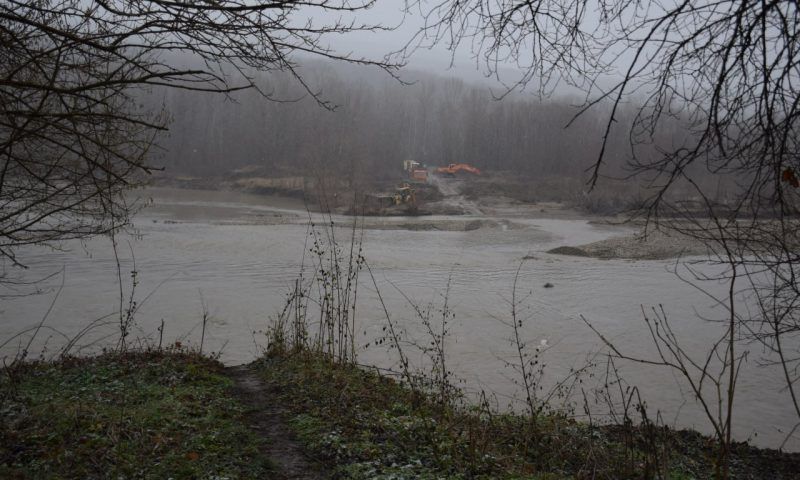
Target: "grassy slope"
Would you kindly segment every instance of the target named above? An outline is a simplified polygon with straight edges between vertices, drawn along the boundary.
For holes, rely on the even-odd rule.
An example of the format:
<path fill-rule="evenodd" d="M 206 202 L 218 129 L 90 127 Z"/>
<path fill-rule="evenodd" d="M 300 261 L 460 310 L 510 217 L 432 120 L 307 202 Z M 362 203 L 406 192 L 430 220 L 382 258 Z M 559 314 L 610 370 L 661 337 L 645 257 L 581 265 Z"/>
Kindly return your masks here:
<path fill-rule="evenodd" d="M 664 479 L 710 478 L 712 446 L 707 439 L 691 432 L 592 427 L 555 415 L 540 415 L 535 423 L 524 417 L 492 413 L 489 409 L 442 405 L 430 396 L 418 394 L 389 378 L 356 367 L 336 365 L 316 355 L 270 356 L 251 366 L 280 393 L 276 400 L 291 412 L 290 424 L 312 454 L 323 459 L 337 478 L 362 479 L 481 479 L 643 478 L 660 470 Z M 232 395 L 231 382 L 218 363 L 193 355 L 178 353 L 132 354 L 121 356 L 107 355 L 93 359 L 68 360 L 57 364 L 34 364 L 0 374 L 0 478 L 179 478 L 226 479 L 273 478 L 278 476 L 262 453 L 263 441 L 247 428 L 242 407 Z M 732 464 L 735 478 L 798 478 L 800 455 L 753 449 L 738 445 Z M 655 450 L 646 448 L 649 441 L 659 445 Z"/>
<path fill-rule="evenodd" d="M 27 365 L 10 377 L 6 371 L 0 380 L 0 478 L 228 478 L 270 478 L 270 463 L 259 454 L 259 440 L 242 422 L 243 409 L 228 395 L 231 381 L 225 377 L 220 364 L 194 355 L 150 353 L 119 356 L 108 355 L 93 359 L 69 360 L 56 364 Z"/>
<path fill-rule="evenodd" d="M 530 425 L 520 417 L 507 415 L 489 416 L 477 409 L 458 410 L 443 406 L 402 386 L 393 380 L 359 368 L 336 365 L 314 356 L 271 357 L 261 361 L 258 368 L 265 381 L 277 384 L 293 407 L 292 425 L 308 448 L 327 461 L 341 478 L 364 479 L 458 479 L 462 478 L 507 479 L 549 479 L 572 478 L 572 473 L 583 473 L 579 464 L 595 454 L 584 448 L 593 443 L 584 425 L 564 419 L 548 418 L 548 424 L 539 425 L 542 441 L 551 445 L 527 443 Z M 564 449 L 563 456 L 553 455 L 554 448 Z M 605 478 L 613 478 L 617 472 L 609 474 Z"/>
<path fill-rule="evenodd" d="M 594 427 L 556 415 L 541 415 L 535 423 L 522 416 L 496 414 L 481 408 L 441 406 L 431 397 L 416 394 L 393 380 L 356 367 L 337 365 L 312 354 L 290 356 L 273 356 L 260 360 L 255 366 L 264 380 L 277 386 L 293 415 L 290 422 L 303 443 L 317 456 L 326 461 L 338 478 L 398 480 L 407 479 L 581 479 L 660 478 L 671 479 L 712 478 L 713 442 L 693 432 L 654 428 Z M 733 478 L 778 479 L 799 478 L 800 455 L 756 449 L 743 444 L 736 446 L 732 466 Z"/>

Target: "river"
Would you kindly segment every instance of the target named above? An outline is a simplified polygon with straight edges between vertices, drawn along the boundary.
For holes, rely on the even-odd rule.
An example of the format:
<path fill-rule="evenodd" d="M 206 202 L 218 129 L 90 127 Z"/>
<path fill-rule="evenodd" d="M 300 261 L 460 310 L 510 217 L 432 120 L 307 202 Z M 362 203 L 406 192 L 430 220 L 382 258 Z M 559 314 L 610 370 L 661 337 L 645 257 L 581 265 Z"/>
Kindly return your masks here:
<path fill-rule="evenodd" d="M 504 360 L 514 356 L 510 329 L 500 320 L 509 318 L 509 306 L 515 274 L 525 256 L 518 282 L 518 294 L 526 298 L 519 314 L 525 319 L 524 334 L 532 346 L 546 342 L 545 375 L 548 383 L 585 364 L 591 354 L 603 349 L 597 337 L 581 319 L 581 314 L 626 353 L 652 358 L 653 349 L 641 310 L 662 304 L 686 350 L 699 354 L 719 332 L 719 326 L 703 318 L 724 318 L 725 314 L 711 299 L 675 274 L 685 268 L 673 261 L 600 260 L 546 254 L 547 250 L 560 245 L 579 245 L 631 232 L 628 227 L 600 225 L 581 218 L 539 218 L 531 212 L 499 218 L 467 217 L 430 217 L 369 220 L 364 235 L 364 254 L 371 266 L 392 318 L 414 336 L 420 325 L 401 292 L 418 302 L 440 304 L 450 282 L 449 303 L 454 315 L 447 347 L 448 361 L 467 392 L 489 391 L 501 409 L 520 393 Z M 248 362 L 260 353 L 268 320 L 280 310 L 299 270 L 308 239 L 308 220 L 325 221 L 318 215 L 309 216 L 296 201 L 234 193 L 157 189 L 142 193 L 154 203 L 136 216 L 136 233 L 118 239 L 124 287 L 127 296 L 135 258 L 137 311 L 133 337 L 156 339 L 163 319 L 165 341 L 199 342 L 203 303 L 212 317 L 206 331 L 205 350 L 219 352 L 227 365 Z M 0 342 L 40 320 L 53 305 L 45 324 L 70 337 L 94 319 L 113 313 L 120 305 L 116 263 L 108 238 L 98 238 L 83 242 L 68 242 L 57 250 L 33 248 L 20 251 L 20 258 L 29 268 L 23 273 L 26 280 L 57 274 L 40 283 L 41 295 L 3 298 L 0 304 Z M 757 366 L 760 350 L 752 344 L 737 387 L 735 437 L 762 446 L 777 447 L 797 420 L 776 371 Z M 687 388 L 669 370 L 623 363 L 622 370 L 628 383 L 638 385 L 652 412 L 660 411 L 667 424 L 710 432 L 707 421 Z M 365 345 L 380 336 L 386 321 L 371 281 L 363 274 L 359 286 L 358 321 L 359 345 Z M 388 367 L 396 366 L 396 356 L 384 348 L 372 346 L 358 353 L 362 363 Z M 63 342 L 61 335 L 48 329 L 37 338 L 34 351 L 55 352 Z M 90 351 L 99 349 L 113 324 L 85 336 Z M 710 293 L 724 293 L 725 284 L 703 284 Z M 10 342 L 0 354 L 13 354 L 21 342 Z M 800 451 L 800 441 L 789 440 L 786 449 Z M 352 219 L 341 217 L 333 220 L 345 227 Z"/>

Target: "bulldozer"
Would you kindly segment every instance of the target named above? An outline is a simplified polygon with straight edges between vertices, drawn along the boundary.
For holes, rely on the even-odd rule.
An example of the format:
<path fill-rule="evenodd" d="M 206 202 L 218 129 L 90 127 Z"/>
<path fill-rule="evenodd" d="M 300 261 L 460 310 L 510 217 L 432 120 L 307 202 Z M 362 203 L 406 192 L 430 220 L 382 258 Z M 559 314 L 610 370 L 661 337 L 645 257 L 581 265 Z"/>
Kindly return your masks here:
<path fill-rule="evenodd" d="M 462 163 L 452 163 L 445 167 L 440 167 L 435 170 L 436 173 L 451 176 L 455 176 L 458 172 L 463 171 L 476 175 L 481 175 L 481 171 L 477 168 L 468 164 Z"/>
<path fill-rule="evenodd" d="M 405 204 L 414 207 L 416 206 L 416 191 L 409 183 L 404 183 L 397 187 L 395 192 L 393 196 L 395 205 L 401 205 Z"/>

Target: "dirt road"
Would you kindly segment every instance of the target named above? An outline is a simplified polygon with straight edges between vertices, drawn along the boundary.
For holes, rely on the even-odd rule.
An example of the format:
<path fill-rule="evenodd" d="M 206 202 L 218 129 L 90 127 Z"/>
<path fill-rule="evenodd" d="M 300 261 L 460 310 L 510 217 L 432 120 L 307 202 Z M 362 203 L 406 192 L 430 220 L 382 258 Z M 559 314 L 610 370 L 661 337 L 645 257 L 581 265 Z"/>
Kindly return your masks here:
<path fill-rule="evenodd" d="M 442 201 L 431 203 L 425 207 L 435 213 L 449 214 L 482 215 L 484 212 L 480 209 L 476 203 L 468 199 L 461 193 L 464 181 L 454 177 L 448 177 L 435 174 L 432 173 L 429 177 L 429 183 L 437 187 L 441 194 L 445 197 Z"/>

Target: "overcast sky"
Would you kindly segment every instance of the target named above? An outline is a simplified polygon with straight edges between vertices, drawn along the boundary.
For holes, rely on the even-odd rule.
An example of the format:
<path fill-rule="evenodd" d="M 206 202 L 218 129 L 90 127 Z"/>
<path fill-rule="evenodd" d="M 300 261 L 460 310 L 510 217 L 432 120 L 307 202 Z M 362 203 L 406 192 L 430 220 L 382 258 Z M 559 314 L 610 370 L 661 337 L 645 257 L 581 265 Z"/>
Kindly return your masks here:
<path fill-rule="evenodd" d="M 391 31 L 357 32 L 341 35 L 332 35 L 327 39 L 331 46 L 340 52 L 352 52 L 355 57 L 363 56 L 372 59 L 382 59 L 384 55 L 400 50 L 411 40 L 424 24 L 419 12 L 404 14 L 403 2 L 395 0 L 377 1 L 374 7 L 351 16 L 341 16 L 344 23 L 356 18 L 358 23 L 383 25 L 389 27 L 398 27 Z M 448 50 L 446 45 L 440 44 L 431 49 L 419 49 L 408 61 L 408 69 L 420 70 L 445 76 L 454 76 L 473 82 L 485 82 L 500 87 L 499 83 L 485 79 L 485 75 L 480 72 L 469 48 L 462 47 L 454 53 Z M 317 22 L 333 23 L 340 15 L 327 13 L 322 14 L 318 11 L 311 13 Z"/>
<path fill-rule="evenodd" d="M 344 35 L 332 35 L 327 39 L 331 47 L 342 53 L 351 53 L 355 57 L 364 57 L 378 60 L 383 59 L 384 55 L 400 50 L 416 35 L 425 24 L 419 8 L 411 12 L 404 12 L 404 2 L 399 0 L 378 0 L 373 8 L 350 15 L 343 15 L 333 12 L 309 11 L 306 15 L 312 15 L 318 24 L 332 24 L 340 17 L 345 24 L 351 21 L 361 24 L 373 24 L 396 28 L 390 31 L 355 32 Z M 468 42 L 460 46 L 454 51 L 448 50 L 448 45 L 443 42 L 431 48 L 419 49 L 407 60 L 407 70 L 418 70 L 448 77 L 457 77 L 472 83 L 478 83 L 489 86 L 496 96 L 506 91 L 506 85 L 511 85 L 522 77 L 520 69 L 513 63 L 497 66 L 501 82 L 495 77 L 486 77 L 486 66 L 481 61 L 477 62 Z M 581 95 L 578 90 L 562 83 L 554 90 L 557 96 L 570 95 Z M 531 94 L 537 90 L 532 83 L 528 90 Z"/>

